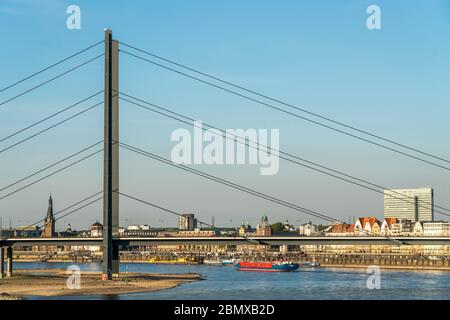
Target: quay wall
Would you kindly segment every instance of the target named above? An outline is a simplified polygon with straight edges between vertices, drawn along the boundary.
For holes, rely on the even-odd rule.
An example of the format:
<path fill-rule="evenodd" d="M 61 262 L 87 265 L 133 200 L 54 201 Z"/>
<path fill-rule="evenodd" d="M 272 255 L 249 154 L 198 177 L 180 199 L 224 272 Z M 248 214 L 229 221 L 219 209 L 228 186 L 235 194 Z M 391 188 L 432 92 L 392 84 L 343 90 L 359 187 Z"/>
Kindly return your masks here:
<path fill-rule="evenodd" d="M 318 262 L 324 267 L 348 267 L 352 268 L 357 267 L 365 268 L 368 266 L 375 265 L 381 268 L 398 269 L 402 269 L 441 270 L 450 270 L 450 255 L 436 256 L 399 254 L 368 254 L 318 253 L 311 254 L 291 253 L 279 254 L 275 255 L 272 253 L 260 253 L 258 254 L 250 254 L 234 255 L 234 257 L 246 260 L 251 260 L 266 261 L 282 259 L 288 260 L 300 263 L 311 262 Z M 79 256 L 70 254 L 58 255 L 35 254 L 31 252 L 14 252 L 14 260 L 24 262 L 34 262 L 38 261 L 55 262 L 101 262 L 101 256 L 92 255 L 90 256 L 83 255 Z M 177 256 L 170 257 L 170 255 L 147 254 L 120 252 L 120 261 L 130 263 L 136 262 L 137 263 L 148 262 L 150 258 L 157 257 L 164 257 L 164 261 L 171 258 L 175 259 Z M 187 254 L 186 256 L 197 256 L 193 252 L 191 255 Z"/>
<path fill-rule="evenodd" d="M 450 270 L 450 257 L 448 256 L 437 257 L 431 256 L 392 255 L 376 255 L 366 254 L 362 255 L 330 254 L 316 254 L 312 255 L 308 255 L 297 260 L 301 263 L 306 262 L 319 262 L 321 266 L 334 267 L 357 267 L 366 268 L 369 266 L 374 265 L 381 268 L 394 269 L 408 269 L 415 270 L 419 269 L 424 270 Z"/>

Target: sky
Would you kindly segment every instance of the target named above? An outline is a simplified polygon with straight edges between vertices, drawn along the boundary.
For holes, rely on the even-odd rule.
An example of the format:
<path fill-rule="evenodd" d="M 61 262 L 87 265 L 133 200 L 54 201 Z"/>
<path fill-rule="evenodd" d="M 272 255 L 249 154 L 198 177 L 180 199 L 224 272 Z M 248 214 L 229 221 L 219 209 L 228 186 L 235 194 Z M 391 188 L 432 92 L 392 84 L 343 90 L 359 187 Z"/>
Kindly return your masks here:
<path fill-rule="evenodd" d="M 422 1 L 278 1 L 113 1 L 1 0 L 0 5 L 0 37 L 4 42 L 0 51 L 0 89 L 104 38 L 104 28 L 111 28 L 115 39 L 206 72 L 250 89 L 416 148 L 449 160 L 450 44 L 447 37 L 450 30 L 450 3 L 444 0 Z M 120 91 L 157 104 L 224 129 L 279 129 L 281 150 L 389 188 L 434 187 L 435 204 L 450 208 L 449 172 L 377 147 L 188 79 L 120 53 Z M 271 222 L 287 220 L 297 226 L 311 220 L 317 223 L 325 222 L 307 215 L 229 188 L 122 149 L 120 156 L 120 190 L 180 213 L 195 213 L 198 219 L 210 223 L 214 216 L 216 225 L 237 226 L 244 220 L 254 225 L 266 214 Z M 271 176 L 260 176 L 259 165 L 193 165 L 193 167 L 346 222 L 352 216 L 375 216 L 382 218 L 384 196 L 281 160 L 278 174 Z M 98 107 L 61 125 L 0 154 L 0 189 L 103 138 L 102 108 Z M 4 225 L 27 225 L 45 217 L 48 197 L 52 195 L 56 212 L 102 189 L 102 158 L 99 154 L 0 201 L 0 214 Z M 0 107 L 0 138 L 4 137 L 103 89 L 103 60 L 97 60 Z M 169 139 L 177 128 L 193 128 L 121 101 L 120 110 L 120 140 L 169 158 L 175 143 Z M 177 217 L 121 197 L 120 208 L 120 225 L 147 224 L 156 227 L 177 225 Z M 102 46 L 97 46 L 75 58 L 0 94 L 0 103 L 103 52 Z M 69 223 L 76 229 L 86 229 L 89 224 L 102 220 L 102 207 L 100 202 L 56 222 L 60 231 Z M 0 142 L 0 150 L 102 100 L 99 96 L 11 139 Z M 366 25 L 368 6 L 374 4 L 381 8 L 381 30 L 369 30 Z M 81 9 L 81 29 L 69 30 L 66 25 L 68 6 L 74 4 Z M 27 181 L 0 192 L 0 198 L 27 183 Z M 52 171 L 34 177 L 30 182 Z"/>

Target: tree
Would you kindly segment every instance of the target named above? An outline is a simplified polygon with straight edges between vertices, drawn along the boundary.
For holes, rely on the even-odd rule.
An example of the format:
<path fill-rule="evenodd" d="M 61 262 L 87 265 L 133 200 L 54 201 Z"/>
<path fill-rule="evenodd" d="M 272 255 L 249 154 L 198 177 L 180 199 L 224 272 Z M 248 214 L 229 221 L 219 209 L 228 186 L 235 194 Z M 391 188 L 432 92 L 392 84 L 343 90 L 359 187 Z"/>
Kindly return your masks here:
<path fill-rule="evenodd" d="M 285 231 L 283 229 L 283 223 L 279 222 L 277 222 L 271 225 L 272 231 L 273 232 L 281 232 Z"/>

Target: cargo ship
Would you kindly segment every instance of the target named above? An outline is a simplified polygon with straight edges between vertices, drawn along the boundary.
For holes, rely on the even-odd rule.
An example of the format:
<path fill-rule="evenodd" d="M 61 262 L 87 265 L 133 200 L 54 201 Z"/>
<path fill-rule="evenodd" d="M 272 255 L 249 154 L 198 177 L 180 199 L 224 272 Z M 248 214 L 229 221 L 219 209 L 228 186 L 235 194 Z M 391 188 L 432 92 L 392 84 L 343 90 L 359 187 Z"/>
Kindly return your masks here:
<path fill-rule="evenodd" d="M 236 270 L 243 271 L 248 271 L 269 272 L 285 272 L 294 271 L 299 268 L 299 263 L 293 263 L 285 261 L 270 261 L 268 262 L 240 262 L 236 264 Z"/>

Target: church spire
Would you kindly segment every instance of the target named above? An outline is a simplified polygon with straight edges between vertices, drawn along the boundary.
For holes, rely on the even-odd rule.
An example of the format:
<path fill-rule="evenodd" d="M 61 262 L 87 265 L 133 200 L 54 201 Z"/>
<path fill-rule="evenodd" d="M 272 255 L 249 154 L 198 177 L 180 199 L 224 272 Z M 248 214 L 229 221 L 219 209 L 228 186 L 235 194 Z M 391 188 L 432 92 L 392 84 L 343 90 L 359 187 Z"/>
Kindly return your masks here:
<path fill-rule="evenodd" d="M 53 237 L 55 233 L 55 221 L 53 211 L 53 201 L 51 195 L 50 196 L 48 202 L 48 206 L 47 215 L 45 221 L 44 230 L 41 236 L 46 237 Z"/>
<path fill-rule="evenodd" d="M 48 202 L 47 220 L 53 220 L 53 202 L 51 194 L 48 201 Z"/>

